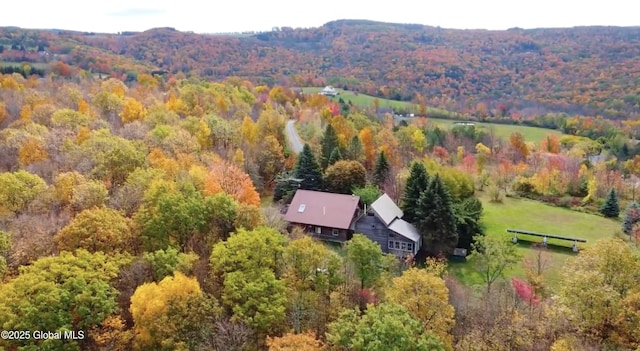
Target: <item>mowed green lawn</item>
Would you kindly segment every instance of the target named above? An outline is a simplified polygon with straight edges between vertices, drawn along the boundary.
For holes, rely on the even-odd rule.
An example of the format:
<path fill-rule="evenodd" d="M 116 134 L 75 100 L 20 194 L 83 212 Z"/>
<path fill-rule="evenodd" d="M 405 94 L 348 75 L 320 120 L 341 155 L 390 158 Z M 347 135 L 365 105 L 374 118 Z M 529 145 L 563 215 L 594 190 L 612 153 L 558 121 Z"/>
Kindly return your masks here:
<path fill-rule="evenodd" d="M 559 136 L 562 135 L 561 131 L 542 128 L 515 125 L 511 125 L 490 123 L 474 122 L 476 127 L 477 128 L 486 132 L 487 133 L 493 132 L 497 137 L 508 140 L 511 134 L 515 132 L 521 133 L 524 137 L 526 141 L 539 142 L 551 134 Z M 457 121 L 444 119 L 433 118 L 429 118 L 429 121 L 445 128 L 452 128 Z"/>
<path fill-rule="evenodd" d="M 376 97 L 364 94 L 357 94 L 351 91 L 347 91 L 340 89 L 335 89 L 340 93 L 337 96 L 328 98 L 338 101 L 341 97 L 346 104 L 350 102 L 354 105 L 365 108 L 373 107 Z M 380 98 L 378 98 L 378 103 L 380 108 L 391 108 L 397 111 L 400 110 L 413 110 L 417 106 L 413 103 L 404 101 L 398 101 Z M 440 109 L 427 107 L 427 113 L 443 115 L 450 115 L 454 117 L 455 113 Z M 316 87 L 301 87 L 302 92 L 306 94 L 319 93 L 324 88 Z"/>
<path fill-rule="evenodd" d="M 584 248 L 594 244 L 599 239 L 612 237 L 616 231 L 620 231 L 621 222 L 595 215 L 573 211 L 563 208 L 555 207 L 531 200 L 521 199 L 505 198 L 502 203 L 490 203 L 483 193 L 480 197 L 483 202 L 484 210 L 483 222 L 486 228 L 486 235 L 503 238 L 507 240 L 512 238 L 513 234 L 507 233 L 506 229 L 518 229 L 528 231 L 553 234 L 586 239 L 587 243 L 578 244 L 580 248 Z M 540 249 L 548 256 L 549 262 L 546 278 L 550 287 L 555 287 L 561 278 L 561 269 L 567 259 L 576 255 L 571 249 L 573 242 L 552 239 L 548 240 L 549 247 L 545 249 L 539 247 L 542 241 L 541 237 L 517 235 L 520 239 L 518 243 L 518 251 L 522 258 L 535 259 Z M 482 280 L 475 272 L 470 264 L 465 263 L 451 262 L 449 271 L 467 285 L 483 285 Z M 507 277 L 514 276 L 524 278 L 524 266 L 521 262 L 507 273 Z"/>

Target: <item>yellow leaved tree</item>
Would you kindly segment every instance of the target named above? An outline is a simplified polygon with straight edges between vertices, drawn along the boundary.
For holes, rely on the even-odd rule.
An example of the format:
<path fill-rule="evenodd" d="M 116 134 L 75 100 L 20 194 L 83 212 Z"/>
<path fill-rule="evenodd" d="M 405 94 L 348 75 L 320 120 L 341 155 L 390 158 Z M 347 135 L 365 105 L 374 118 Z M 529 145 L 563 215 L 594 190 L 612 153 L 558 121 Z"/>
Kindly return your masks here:
<path fill-rule="evenodd" d="M 210 318 L 214 311 L 204 296 L 197 280 L 176 271 L 173 276 L 166 277 L 158 283 L 153 282 L 144 284 L 138 287 L 131 298 L 130 310 L 134 323 L 134 330 L 135 334 L 134 345 L 136 350 L 149 349 L 187 349 L 187 342 L 197 344 L 198 340 L 190 339 L 190 333 L 202 328 L 206 328 L 209 324 L 200 318 Z"/>
<path fill-rule="evenodd" d="M 320 341 L 316 339 L 312 332 L 307 332 L 300 334 L 288 333 L 283 335 L 283 336 L 271 338 L 272 337 L 267 338 L 268 351 L 321 351 L 325 349 Z"/>
<path fill-rule="evenodd" d="M 454 324 L 454 308 L 449 302 L 449 293 L 444 280 L 437 275 L 424 269 L 410 268 L 404 272 L 401 276 L 393 279 L 391 286 L 386 289 L 385 294 L 388 301 L 403 306 L 409 313 L 413 317 L 422 323 L 424 328 L 434 334 L 443 344 L 448 350 L 452 350 L 453 339 L 450 331 Z"/>

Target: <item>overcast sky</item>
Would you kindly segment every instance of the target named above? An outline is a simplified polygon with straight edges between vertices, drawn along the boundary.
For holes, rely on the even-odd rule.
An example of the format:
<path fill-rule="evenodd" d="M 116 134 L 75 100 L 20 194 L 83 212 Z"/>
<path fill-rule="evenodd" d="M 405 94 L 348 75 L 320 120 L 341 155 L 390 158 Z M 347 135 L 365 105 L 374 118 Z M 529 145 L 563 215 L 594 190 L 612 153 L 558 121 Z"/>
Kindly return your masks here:
<path fill-rule="evenodd" d="M 269 0 L 103 0 L 40 0 L 25 2 L 12 0 L 2 4 L 1 26 L 16 26 L 26 28 L 50 28 L 102 32 L 141 31 L 157 27 L 173 27 L 181 31 L 192 31 L 200 33 L 259 31 L 269 30 L 275 27 L 317 27 L 327 22 L 339 19 L 363 19 L 399 23 L 416 23 L 447 28 L 472 29 L 492 29 L 556 27 L 566 27 L 590 25 L 639 26 L 640 22 L 637 9 L 631 0 L 584 1 L 570 0 L 443 0 L 417 1 L 399 0 L 383 1 L 329 0 L 295 1 Z"/>

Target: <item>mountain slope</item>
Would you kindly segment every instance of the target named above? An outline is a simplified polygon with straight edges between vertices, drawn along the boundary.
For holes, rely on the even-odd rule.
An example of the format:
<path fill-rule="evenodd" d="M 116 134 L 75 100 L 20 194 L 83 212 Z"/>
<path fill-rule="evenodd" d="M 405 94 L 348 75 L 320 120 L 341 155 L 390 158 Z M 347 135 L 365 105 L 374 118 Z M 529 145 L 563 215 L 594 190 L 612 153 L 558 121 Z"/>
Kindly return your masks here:
<path fill-rule="evenodd" d="M 174 72 L 195 72 L 208 78 L 221 79 L 230 76 L 240 76 L 259 82 L 304 86 L 330 84 L 372 95 L 400 100 L 415 100 L 419 93 L 427 104 L 465 112 L 482 114 L 485 110 L 504 115 L 515 113 L 528 114 L 555 111 L 595 115 L 600 114 L 610 118 L 625 119 L 640 113 L 640 27 L 581 27 L 566 29 L 512 29 L 507 31 L 457 30 L 415 25 L 394 24 L 357 20 L 341 20 L 328 23 L 319 28 L 303 29 L 281 28 L 277 31 L 244 36 L 219 36 L 184 33 L 165 28 L 127 35 L 77 35 L 73 38 L 91 47 L 96 47 Z"/>

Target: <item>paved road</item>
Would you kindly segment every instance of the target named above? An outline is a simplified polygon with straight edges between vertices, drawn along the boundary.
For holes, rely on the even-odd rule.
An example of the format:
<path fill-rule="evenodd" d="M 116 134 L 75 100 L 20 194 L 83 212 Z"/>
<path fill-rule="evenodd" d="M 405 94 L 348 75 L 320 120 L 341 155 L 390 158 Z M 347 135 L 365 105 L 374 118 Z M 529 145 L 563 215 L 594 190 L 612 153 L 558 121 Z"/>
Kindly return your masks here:
<path fill-rule="evenodd" d="M 298 134 L 296 129 L 295 128 L 295 120 L 290 120 L 287 122 L 286 129 L 286 133 L 292 149 L 296 154 L 301 152 L 303 148 L 303 143 Z"/>

